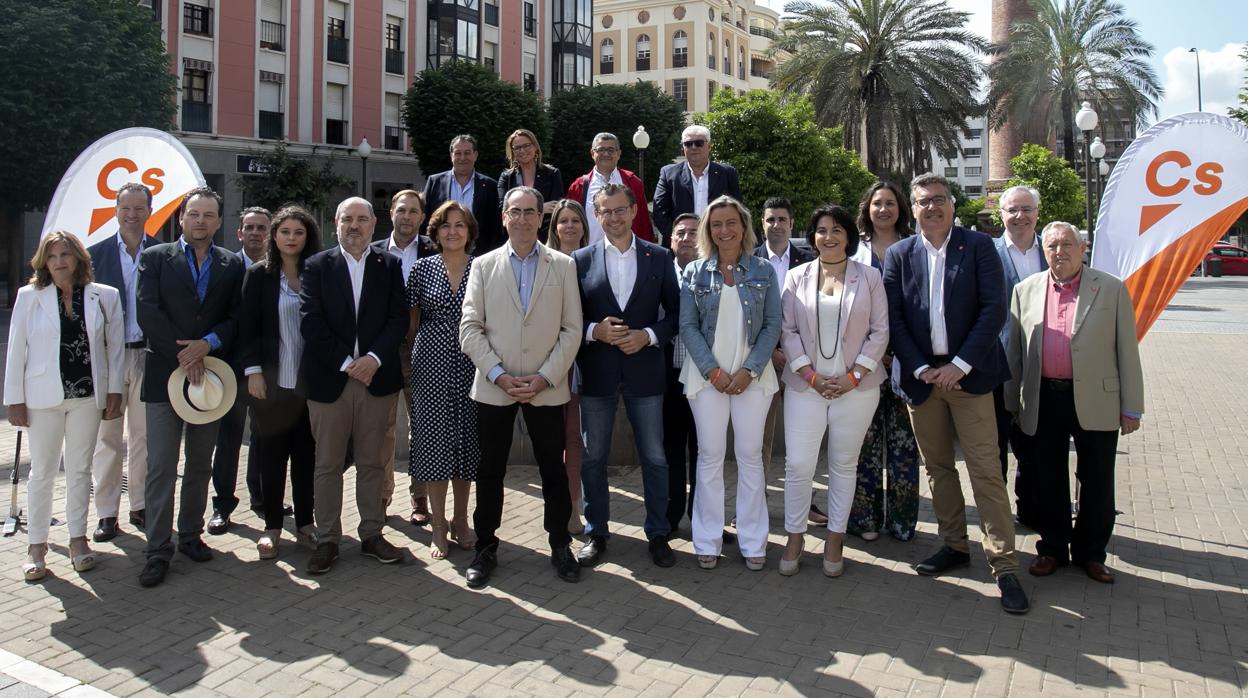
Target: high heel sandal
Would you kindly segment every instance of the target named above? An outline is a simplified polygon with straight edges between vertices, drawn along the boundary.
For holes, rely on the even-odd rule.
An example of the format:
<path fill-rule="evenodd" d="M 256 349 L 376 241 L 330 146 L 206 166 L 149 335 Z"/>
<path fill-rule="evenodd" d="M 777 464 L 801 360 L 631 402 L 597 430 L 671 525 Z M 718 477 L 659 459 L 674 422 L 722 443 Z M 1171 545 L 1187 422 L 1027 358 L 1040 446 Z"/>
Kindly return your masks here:
<path fill-rule="evenodd" d="M 22 565 L 22 570 L 24 581 L 31 582 L 42 580 L 46 575 L 46 560 L 43 558 L 36 559 L 32 552 L 28 549 L 28 561 Z M 47 546 L 43 545 L 43 552 L 46 557 Z M 33 545 L 29 548 L 37 547 Z"/>
<path fill-rule="evenodd" d="M 463 533 L 460 532 L 458 523 L 454 521 L 455 525 L 450 529 L 450 539 L 456 543 L 460 549 L 467 551 L 474 551 L 477 540 L 477 537 L 470 527 L 465 523 Z"/>
<path fill-rule="evenodd" d="M 280 538 L 280 529 L 275 530 L 266 530 L 257 543 L 257 550 L 259 559 L 273 559 L 277 557 L 278 551 L 278 542 Z"/>
<path fill-rule="evenodd" d="M 441 560 L 446 558 L 449 553 L 449 546 L 447 539 L 449 524 L 444 520 L 440 523 L 434 522 L 432 526 L 432 536 L 430 546 L 430 557 L 436 560 Z"/>
<path fill-rule="evenodd" d="M 95 552 L 90 549 L 87 545 L 85 539 L 81 541 L 86 551 L 76 555 L 72 554 L 73 541 L 71 541 L 71 565 L 76 572 L 81 573 L 88 571 L 94 568 L 98 562 Z"/>

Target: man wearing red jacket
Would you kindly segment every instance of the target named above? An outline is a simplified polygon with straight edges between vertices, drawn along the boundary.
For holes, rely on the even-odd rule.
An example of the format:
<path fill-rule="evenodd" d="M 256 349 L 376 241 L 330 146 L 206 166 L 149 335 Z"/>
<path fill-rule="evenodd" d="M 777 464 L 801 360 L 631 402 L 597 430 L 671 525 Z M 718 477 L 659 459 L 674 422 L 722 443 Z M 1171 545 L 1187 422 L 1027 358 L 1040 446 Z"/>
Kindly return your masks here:
<path fill-rule="evenodd" d="M 617 167 L 621 151 L 618 138 L 614 134 L 603 132 L 594 137 L 590 153 L 595 163 L 590 172 L 574 179 L 567 193 L 567 198 L 576 201 L 590 211 L 594 194 L 608 184 L 622 184 L 632 191 L 637 202 L 637 213 L 632 226 L 633 233 L 642 239 L 653 242 L 655 239 L 643 183 L 634 173 Z M 595 216 L 590 216 L 587 247 L 602 240 L 605 234 Z"/>

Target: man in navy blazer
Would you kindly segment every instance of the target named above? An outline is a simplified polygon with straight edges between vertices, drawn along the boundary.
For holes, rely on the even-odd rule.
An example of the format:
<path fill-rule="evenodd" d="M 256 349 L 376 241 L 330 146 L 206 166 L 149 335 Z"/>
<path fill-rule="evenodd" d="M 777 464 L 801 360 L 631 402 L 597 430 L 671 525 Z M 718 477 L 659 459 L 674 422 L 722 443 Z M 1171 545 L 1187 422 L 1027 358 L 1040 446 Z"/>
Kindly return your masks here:
<path fill-rule="evenodd" d="M 95 281 L 117 288 L 120 294 L 125 325 L 125 387 L 122 416 L 118 419 L 101 421 L 92 463 L 93 492 L 99 521 L 92 537 L 97 543 L 111 540 L 117 536 L 122 478 L 122 458 L 124 453 L 127 470 L 130 524 L 140 530 L 145 528 L 145 489 L 147 466 L 147 434 L 145 409 L 140 395 L 144 376 L 146 340 L 137 318 L 137 295 L 139 256 L 147 248 L 158 243 L 156 239 L 146 234 L 145 227 L 151 213 L 151 191 L 138 182 L 124 184 L 118 191 L 116 202 L 117 233 L 89 247 Z"/>
<path fill-rule="evenodd" d="M 185 432 L 184 460 L 177 520 L 177 551 L 197 562 L 209 561 L 213 554 L 201 538 L 220 420 L 199 424 L 185 423 L 169 402 L 168 382 L 173 372 L 181 366 L 192 384 L 203 380 L 205 356 L 230 357 L 237 337 L 237 316 L 244 268 L 237 256 L 214 245 L 213 238 L 221 224 L 222 198 L 207 186 L 186 193 L 178 220 L 183 233 L 178 241 L 150 247 L 140 255 L 136 315 L 148 343 L 142 396 L 146 412 L 148 447 L 148 476 L 145 484 L 147 560 L 138 580 L 145 588 L 160 584 L 166 577 L 175 549 L 172 539 L 179 450 Z"/>
<path fill-rule="evenodd" d="M 478 155 L 476 140 L 472 135 L 460 134 L 452 140 L 450 146 L 452 169 L 432 175 L 426 181 L 423 192 L 427 212 L 431 215 L 446 201 L 452 199 L 458 200 L 472 211 L 477 222 L 479 232 L 474 252 L 478 255 L 501 246 L 505 240 L 501 227 L 500 199 L 497 180 L 475 171 L 475 165 Z M 420 226 L 420 235 L 426 235 L 427 219 Z"/>
<path fill-rule="evenodd" d="M 1018 565 L 1014 545 L 1014 524 L 1004 483 L 999 476 L 999 457 L 991 392 L 1008 377 L 1008 366 L 998 337 L 1006 316 L 1001 265 L 989 236 L 952 225 L 955 204 L 945 177 L 925 173 L 911 182 L 911 200 L 920 235 L 908 237 L 890 247 L 885 257 L 885 286 L 888 299 L 892 346 L 901 371 L 901 390 L 908 403 L 915 435 L 927 469 L 933 504 L 944 546 L 914 568 L 921 574 L 932 576 L 969 564 L 965 506 L 955 460 L 955 438 L 962 448 L 984 534 L 983 545 L 999 587 L 1004 611 L 1024 614 L 1030 607 L 1017 576 Z"/>
<path fill-rule="evenodd" d="M 675 559 L 668 542 L 668 467 L 664 451 L 662 414 L 666 379 L 663 348 L 676 335 L 680 300 L 673 258 L 670 250 L 638 238 L 631 230 L 637 206 L 633 191 L 625 185 L 607 184 L 594 196 L 594 211 L 605 233 L 604 240 L 574 251 L 585 327 L 583 345 L 576 359 L 580 374 L 580 413 L 583 444 L 582 483 L 588 541 L 578 553 L 578 560 L 584 568 L 598 564 L 606 550 L 610 514 L 607 466 L 617 405 L 621 395 L 633 430 L 642 470 L 646 516 L 644 528 L 653 562 L 662 568 L 674 565 Z"/>
<path fill-rule="evenodd" d="M 685 161 L 664 166 L 660 172 L 653 200 L 653 218 L 656 229 L 665 237 L 669 235 L 674 219 L 682 213 L 692 213 L 701 216 L 708 203 L 723 195 L 728 195 L 739 201 L 741 197 L 737 171 L 730 165 L 710 161 L 711 139 L 709 129 L 701 125 L 691 125 L 682 132 L 681 145 Z"/>
<path fill-rule="evenodd" d="M 385 469 L 383 451 L 384 432 L 394 422 L 398 391 L 402 386 L 399 347 L 408 327 L 408 311 L 398 258 L 369 247 L 376 221 L 371 202 L 353 196 L 340 203 L 334 215 L 339 245 L 308 258 L 302 277 L 300 329 L 304 344 L 299 376 L 308 387 L 309 417 L 317 446 L 314 485 L 314 501 L 318 545 L 307 566 L 308 574 L 328 573 L 338 556 L 343 492 L 343 468 L 349 439 L 353 444 L 356 473 L 356 503 L 361 519 L 357 530 L 363 554 L 386 564 L 401 561 L 402 552 L 383 538 Z"/>
<path fill-rule="evenodd" d="M 999 207 L 1006 229 L 1002 236 L 993 241 L 1002 264 L 1004 275 L 1004 296 L 1008 309 L 1016 284 L 1035 273 L 1049 270 L 1036 229 L 1040 204 L 1040 193 L 1032 187 L 1014 186 L 1005 190 L 999 199 Z M 1008 481 L 1008 452 L 1012 450 L 1018 463 L 1014 488 L 1018 522 L 1030 525 L 1034 523 L 1032 496 L 1027 479 L 1031 450 L 1027 435 L 1021 429 L 1005 406 L 1004 384 L 994 390 L 1002 479 Z M 1000 333 L 1000 341 L 1008 356 L 1009 323 Z"/>

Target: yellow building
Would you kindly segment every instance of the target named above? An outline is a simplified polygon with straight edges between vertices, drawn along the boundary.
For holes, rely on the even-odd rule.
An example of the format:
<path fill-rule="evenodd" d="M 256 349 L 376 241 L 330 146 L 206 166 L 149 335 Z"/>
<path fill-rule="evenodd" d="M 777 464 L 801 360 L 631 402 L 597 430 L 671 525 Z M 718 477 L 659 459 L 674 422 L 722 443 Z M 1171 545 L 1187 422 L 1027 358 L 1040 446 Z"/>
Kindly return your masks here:
<path fill-rule="evenodd" d="M 788 55 L 771 58 L 767 55 L 780 21 L 779 13 L 754 0 L 595 0 L 593 7 L 595 80 L 602 83 L 624 84 L 640 80 L 655 82 L 681 103 L 686 111 L 707 111 L 712 94 L 726 88 L 741 93 L 752 89 L 767 89 L 769 77 L 777 62 Z"/>

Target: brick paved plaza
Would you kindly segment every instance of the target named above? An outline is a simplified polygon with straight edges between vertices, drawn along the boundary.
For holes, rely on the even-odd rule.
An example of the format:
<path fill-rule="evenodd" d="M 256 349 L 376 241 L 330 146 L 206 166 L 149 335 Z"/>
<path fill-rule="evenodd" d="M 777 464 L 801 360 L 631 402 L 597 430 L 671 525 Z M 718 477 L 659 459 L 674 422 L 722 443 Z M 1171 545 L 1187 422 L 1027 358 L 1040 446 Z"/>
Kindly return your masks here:
<path fill-rule="evenodd" d="M 0 696 L 169 694 L 246 696 L 471 695 L 835 695 L 1243 695 L 1248 685 L 1248 417 L 1248 279 L 1192 279 L 1142 345 L 1148 407 L 1141 432 L 1120 442 L 1117 527 L 1108 563 L 1119 575 L 1115 586 L 1098 585 L 1070 567 L 1045 580 L 1021 575 L 1034 609 L 1023 618 L 1004 615 L 980 548 L 973 543 L 973 568 L 945 578 L 920 578 L 909 567 L 937 544 L 925 482 L 919 532 L 911 543 L 850 541 L 846 576 L 828 580 L 819 571 L 820 541 L 812 536 L 800 575 L 785 579 L 775 570 L 782 542 L 781 467 L 771 472 L 772 545 L 766 572 L 748 572 L 731 546 L 718 570 L 698 570 L 687 536 L 677 543 L 678 567 L 658 570 L 649 560 L 641 530 L 640 473 L 634 468 L 613 472 L 615 533 L 606 563 L 573 586 L 557 580 L 548 562 L 535 467 L 516 467 L 511 471 L 499 571 L 485 591 L 467 591 L 461 577 L 472 553 L 459 551 L 436 563 L 428 557 L 429 532 L 405 524 L 406 508 L 394 511 L 389 538 L 410 551 L 405 564 L 387 567 L 360 557 L 355 539 L 344 540 L 342 559 L 329 575 L 311 579 L 302 572 L 310 553 L 286 539 L 278 561 L 258 561 L 254 547 L 262 523 L 247 511 L 226 536 L 206 538 L 217 558 L 201 565 L 178 555 L 167 583 L 151 591 L 138 587 L 143 540 L 130 528 L 113 543 L 95 545 L 103 558 L 98 568 L 80 577 L 68 566 L 65 526 L 54 526 L 47 580 L 29 586 L 19 578 L 26 535 L 0 540 Z M 15 431 L 0 427 L 1 472 L 7 484 Z M 1034 552 L 1035 535 L 1024 529 L 1017 538 L 1024 568 Z M 54 513 L 63 518 L 63 490 Z M 6 512 L 9 488 L 0 486 Z"/>

